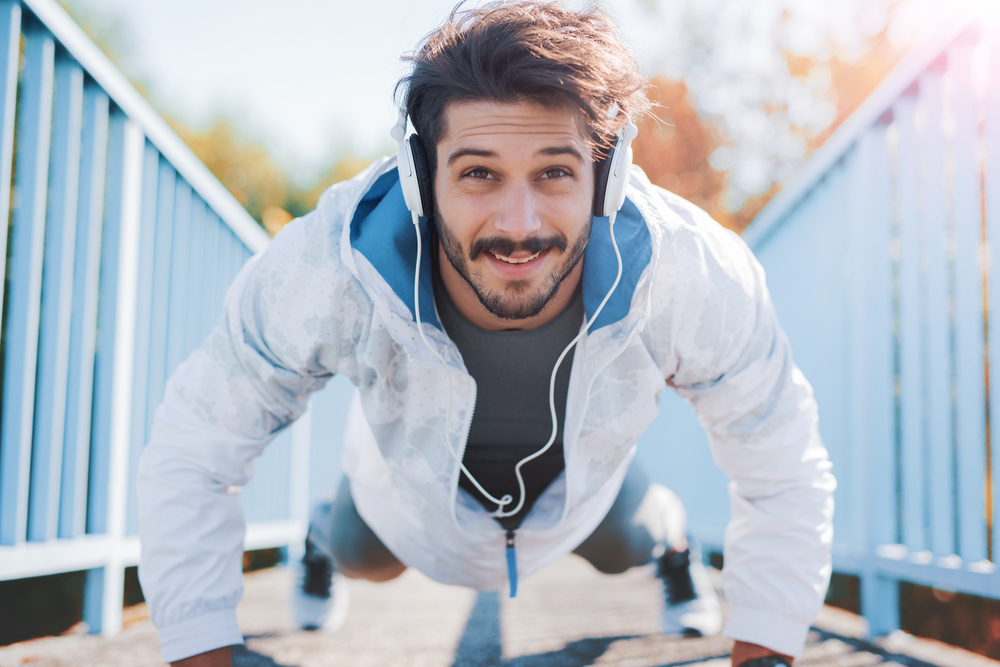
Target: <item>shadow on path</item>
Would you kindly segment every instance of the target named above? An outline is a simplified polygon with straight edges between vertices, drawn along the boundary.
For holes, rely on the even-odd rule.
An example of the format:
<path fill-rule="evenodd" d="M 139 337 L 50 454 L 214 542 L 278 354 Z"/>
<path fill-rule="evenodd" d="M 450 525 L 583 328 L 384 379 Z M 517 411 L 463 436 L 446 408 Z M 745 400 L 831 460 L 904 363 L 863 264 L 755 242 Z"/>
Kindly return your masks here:
<path fill-rule="evenodd" d="M 866 640 L 841 635 L 814 627 L 810 631 L 817 633 L 819 642 L 835 639 L 851 647 L 855 653 L 870 653 L 881 657 L 884 662 L 905 665 L 909 667 L 939 667 L 938 665 L 907 655 L 886 650 Z"/>
<path fill-rule="evenodd" d="M 668 663 L 657 666 L 660 667 L 685 667 L 689 665 L 695 665 L 713 660 L 726 659 L 730 658 L 730 653 L 728 652 L 723 654 L 700 657 L 688 660 Z"/>
<path fill-rule="evenodd" d="M 270 657 L 252 650 L 243 645 L 236 645 L 232 647 L 232 663 L 233 667 L 296 667 L 294 666 L 276 662 Z"/>
<path fill-rule="evenodd" d="M 455 654 L 452 667 L 499 667 L 503 664 L 499 618 L 499 594 L 495 592 L 480 592 L 477 596 Z"/>
<path fill-rule="evenodd" d="M 619 636 L 615 637 L 588 638 L 571 642 L 559 650 L 538 654 L 518 657 L 502 663 L 503 667 L 582 667 L 592 665 L 596 659 L 603 655 L 611 644 L 617 641 L 635 638 L 632 636 Z"/>
<path fill-rule="evenodd" d="M 499 616 L 500 607 L 499 594 L 495 592 L 480 592 L 477 597 L 453 659 L 453 667 L 583 667 L 591 664 L 605 652 L 613 642 L 633 637 L 623 636 L 581 639 L 570 643 L 560 650 L 503 660 Z"/>

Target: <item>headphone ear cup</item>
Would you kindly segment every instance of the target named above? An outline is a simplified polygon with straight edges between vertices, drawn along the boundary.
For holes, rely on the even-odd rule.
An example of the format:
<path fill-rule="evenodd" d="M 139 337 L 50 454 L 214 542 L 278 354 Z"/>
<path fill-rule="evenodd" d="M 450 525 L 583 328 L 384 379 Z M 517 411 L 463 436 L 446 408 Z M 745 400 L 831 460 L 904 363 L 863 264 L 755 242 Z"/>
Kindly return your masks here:
<path fill-rule="evenodd" d="M 416 134 L 412 134 L 409 139 L 410 147 L 413 159 L 413 165 L 424 214 L 429 219 L 434 217 L 433 177 L 427 153 L 420 137 Z"/>
<path fill-rule="evenodd" d="M 608 214 L 605 211 L 605 203 L 607 191 L 608 180 L 611 172 L 615 150 L 613 147 L 605 158 L 594 163 L 595 186 L 593 202 L 593 215 L 596 217 L 604 217 Z"/>

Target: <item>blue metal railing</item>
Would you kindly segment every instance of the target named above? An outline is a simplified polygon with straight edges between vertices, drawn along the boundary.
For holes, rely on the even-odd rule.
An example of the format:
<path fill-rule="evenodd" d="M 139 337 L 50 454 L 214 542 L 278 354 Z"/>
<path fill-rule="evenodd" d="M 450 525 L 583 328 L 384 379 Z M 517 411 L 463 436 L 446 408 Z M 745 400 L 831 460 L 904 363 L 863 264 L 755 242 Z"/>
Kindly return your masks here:
<path fill-rule="evenodd" d="M 84 618 L 93 630 L 112 634 L 121 628 L 123 569 L 138 562 L 135 478 L 141 449 L 148 440 L 153 412 L 162 399 L 166 379 L 205 337 L 220 314 L 225 290 L 250 255 L 265 248 L 269 238 L 60 7 L 51 0 L 0 0 L 0 211 L 10 211 L 10 234 L 0 234 L 0 266 L 5 274 L 0 349 L 2 400 L 0 404 L 0 580 L 79 570 L 88 571 Z M 248 529 L 246 548 L 285 546 L 302 541 L 310 499 L 336 482 L 336 465 L 330 461 L 330 479 L 310 486 L 311 420 L 308 416 L 276 438 L 258 463 L 258 473 L 244 492 Z M 317 401 L 337 415 L 345 410 L 348 387 L 338 382 Z M 332 436 L 316 429 L 317 459 L 324 461 Z"/>
<path fill-rule="evenodd" d="M 1000 599 L 1000 573 L 995 568 L 1000 542 L 994 494 L 1000 469 L 993 445 L 1000 441 L 1000 399 L 988 379 L 987 359 L 1000 360 L 996 307 L 1000 300 L 1000 272 L 992 268 L 1000 232 L 1000 30 L 995 21 L 972 18 L 960 22 L 900 64 L 878 91 L 841 127 L 747 229 L 744 238 L 766 269 L 772 297 L 801 369 L 813 385 L 820 408 L 820 428 L 837 473 L 834 570 L 861 578 L 861 609 L 874 636 L 893 631 L 899 624 L 899 581 L 904 581 Z M 717 500 L 725 480 L 706 469 L 705 455 L 680 474 L 665 475 L 690 505 L 695 531 L 711 544 L 720 544 L 728 512 Z M 665 403 L 657 435 L 681 442 L 705 440 L 688 409 L 672 399 Z M 698 498 L 711 505 L 707 511 L 697 506 Z"/>

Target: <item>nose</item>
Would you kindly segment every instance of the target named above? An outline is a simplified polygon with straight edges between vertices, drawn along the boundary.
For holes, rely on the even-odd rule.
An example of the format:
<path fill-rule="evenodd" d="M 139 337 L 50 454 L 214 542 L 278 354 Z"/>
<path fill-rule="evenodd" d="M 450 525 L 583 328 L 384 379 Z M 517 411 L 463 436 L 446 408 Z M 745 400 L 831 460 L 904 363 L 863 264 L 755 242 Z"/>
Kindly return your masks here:
<path fill-rule="evenodd" d="M 530 187 L 526 184 L 511 184 L 499 202 L 500 206 L 494 221 L 494 227 L 516 241 L 526 238 L 541 229 L 542 225 L 538 209 L 538 204 Z"/>

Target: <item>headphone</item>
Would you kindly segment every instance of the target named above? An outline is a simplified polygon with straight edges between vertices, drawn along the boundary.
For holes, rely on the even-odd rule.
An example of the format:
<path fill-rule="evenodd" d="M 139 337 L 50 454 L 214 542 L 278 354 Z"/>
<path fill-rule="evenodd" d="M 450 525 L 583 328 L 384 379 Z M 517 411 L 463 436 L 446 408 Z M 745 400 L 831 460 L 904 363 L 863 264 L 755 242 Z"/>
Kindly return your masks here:
<path fill-rule="evenodd" d="M 400 180 L 406 205 L 409 210 L 421 217 L 431 218 L 434 214 L 433 177 L 426 149 L 420 137 L 415 133 L 404 139 L 407 122 L 407 113 L 403 110 L 390 134 L 398 145 L 397 158 Z M 637 128 L 626 115 L 626 125 L 616 133 L 615 143 L 608 155 L 595 163 L 595 187 L 593 203 L 593 216 L 598 217 L 609 217 L 620 209 L 625 200 L 625 188 L 633 158 L 633 154 L 630 144 L 637 134 Z M 608 111 L 609 118 L 615 118 L 620 112 L 616 101 Z"/>
<path fill-rule="evenodd" d="M 414 281 L 414 307 L 417 330 L 425 346 L 433 353 L 447 373 L 448 383 L 448 408 L 443 430 L 440 435 L 447 449 L 458 463 L 461 470 L 484 497 L 499 507 L 490 515 L 496 518 L 512 517 L 522 509 L 525 499 L 525 487 L 520 468 L 527 463 L 543 454 L 553 445 L 558 433 L 558 418 L 555 406 L 555 386 L 558 370 L 566 355 L 586 334 L 598 317 L 620 282 L 623 268 L 621 255 L 614 234 L 614 223 L 625 198 L 625 191 L 633 158 L 633 154 L 630 144 L 637 134 L 637 128 L 626 114 L 626 125 L 616 133 L 615 145 L 606 157 L 595 164 L 595 189 L 592 214 L 597 217 L 608 217 L 611 242 L 617 258 L 617 275 L 610 289 L 592 316 L 577 335 L 558 357 L 550 377 L 549 402 L 552 430 L 548 441 L 544 446 L 515 464 L 515 474 L 519 487 L 519 500 L 513 510 L 504 509 L 513 502 L 513 495 L 507 494 L 495 499 L 471 474 L 454 448 L 447 433 L 453 407 L 453 385 L 450 366 L 427 339 L 420 319 L 419 286 L 422 246 L 419 217 L 433 217 L 433 179 L 424 145 L 416 133 L 405 139 L 407 113 L 403 110 L 390 133 L 398 145 L 397 159 L 400 182 L 406 205 L 411 214 L 416 234 L 416 265 Z M 610 120 L 617 117 L 620 109 L 615 101 L 607 113 Z M 453 521 L 458 525 L 453 502 Z"/>

